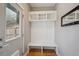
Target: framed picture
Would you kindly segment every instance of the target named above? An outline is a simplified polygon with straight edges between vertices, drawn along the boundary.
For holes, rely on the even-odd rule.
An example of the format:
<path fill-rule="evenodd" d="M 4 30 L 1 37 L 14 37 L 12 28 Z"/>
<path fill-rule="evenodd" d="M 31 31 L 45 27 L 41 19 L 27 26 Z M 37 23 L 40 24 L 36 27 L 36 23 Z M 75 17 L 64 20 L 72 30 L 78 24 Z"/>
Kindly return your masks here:
<path fill-rule="evenodd" d="M 63 16 L 61 18 L 61 26 L 64 27 L 62 26 L 67 26 L 72 25 L 79 24 L 79 5 L 77 6 L 73 9 L 67 13 Z"/>

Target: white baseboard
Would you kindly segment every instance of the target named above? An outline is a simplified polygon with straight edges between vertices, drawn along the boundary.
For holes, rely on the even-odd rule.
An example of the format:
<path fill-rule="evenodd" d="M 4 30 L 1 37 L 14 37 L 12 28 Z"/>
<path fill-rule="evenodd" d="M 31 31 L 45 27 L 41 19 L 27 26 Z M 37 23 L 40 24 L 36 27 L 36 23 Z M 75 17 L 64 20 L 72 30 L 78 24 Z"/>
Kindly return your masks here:
<path fill-rule="evenodd" d="M 56 48 L 56 52 L 57 56 L 61 56 L 59 52 L 58 48 Z"/>

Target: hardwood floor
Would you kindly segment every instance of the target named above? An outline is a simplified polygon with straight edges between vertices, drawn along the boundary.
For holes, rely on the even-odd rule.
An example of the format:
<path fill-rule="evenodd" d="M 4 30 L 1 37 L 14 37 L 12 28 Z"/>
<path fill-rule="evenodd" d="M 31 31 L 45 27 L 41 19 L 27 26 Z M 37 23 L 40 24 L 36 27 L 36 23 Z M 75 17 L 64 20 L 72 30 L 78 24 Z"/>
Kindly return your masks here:
<path fill-rule="evenodd" d="M 55 50 L 48 49 L 44 49 L 42 54 L 40 49 L 31 49 L 27 55 L 28 56 L 57 56 Z"/>

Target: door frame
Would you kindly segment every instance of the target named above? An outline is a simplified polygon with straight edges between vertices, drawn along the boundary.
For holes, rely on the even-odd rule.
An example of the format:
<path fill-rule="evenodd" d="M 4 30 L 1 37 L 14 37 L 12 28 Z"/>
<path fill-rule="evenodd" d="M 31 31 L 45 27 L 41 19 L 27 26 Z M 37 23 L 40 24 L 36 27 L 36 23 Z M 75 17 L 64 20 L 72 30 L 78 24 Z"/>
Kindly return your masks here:
<path fill-rule="evenodd" d="M 24 45 L 25 47 L 24 40 L 25 42 L 24 35 L 24 28 L 25 30 L 24 25 L 25 27 L 24 20 L 24 10 L 23 12 L 24 9 L 22 5 L 18 3 L 17 4 L 22 10 L 21 15 L 22 13 L 22 17 L 21 20 L 22 18 L 21 28 L 21 32 L 22 44 L 22 54 L 26 53 L 25 52 Z"/>

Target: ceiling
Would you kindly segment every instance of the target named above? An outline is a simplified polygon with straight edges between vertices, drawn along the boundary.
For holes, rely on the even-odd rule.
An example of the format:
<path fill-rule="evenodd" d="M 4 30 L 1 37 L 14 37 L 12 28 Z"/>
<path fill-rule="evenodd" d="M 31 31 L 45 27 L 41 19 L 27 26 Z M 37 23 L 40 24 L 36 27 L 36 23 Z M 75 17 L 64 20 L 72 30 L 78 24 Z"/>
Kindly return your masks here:
<path fill-rule="evenodd" d="M 56 3 L 30 3 L 30 5 L 29 3 L 30 7 L 55 7 L 56 5 Z"/>

